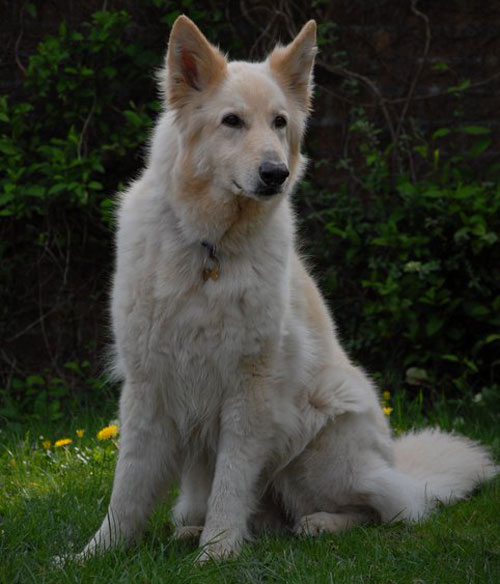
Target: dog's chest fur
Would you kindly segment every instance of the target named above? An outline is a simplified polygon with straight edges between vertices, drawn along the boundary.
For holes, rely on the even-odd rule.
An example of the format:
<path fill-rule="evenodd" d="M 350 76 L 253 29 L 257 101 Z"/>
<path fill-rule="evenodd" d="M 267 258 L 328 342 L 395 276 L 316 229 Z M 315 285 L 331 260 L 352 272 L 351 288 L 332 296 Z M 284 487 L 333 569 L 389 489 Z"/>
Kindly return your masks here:
<path fill-rule="evenodd" d="M 138 213 L 132 225 L 122 225 L 120 238 L 130 240 L 129 230 L 134 232 L 136 241 L 126 261 L 126 269 L 118 268 L 115 278 L 113 301 L 114 323 L 122 323 L 115 331 L 118 354 L 129 374 L 145 381 L 149 391 L 156 393 L 166 414 L 174 419 L 181 433 L 187 435 L 200 426 L 214 427 L 224 400 L 244 390 L 244 385 L 252 375 L 270 374 L 262 371 L 263 363 L 269 365 L 282 350 L 286 333 L 286 317 L 290 302 L 288 285 L 293 234 L 292 229 L 280 230 L 279 214 L 290 211 L 277 209 L 277 217 L 258 234 L 239 244 L 243 249 L 218 250 L 220 262 L 219 280 L 203 282 L 202 271 L 208 253 L 201 242 L 182 247 L 169 236 L 173 229 L 151 229 Z M 145 201 L 134 210 L 142 213 Z M 272 374 L 279 375 L 279 367 Z"/>

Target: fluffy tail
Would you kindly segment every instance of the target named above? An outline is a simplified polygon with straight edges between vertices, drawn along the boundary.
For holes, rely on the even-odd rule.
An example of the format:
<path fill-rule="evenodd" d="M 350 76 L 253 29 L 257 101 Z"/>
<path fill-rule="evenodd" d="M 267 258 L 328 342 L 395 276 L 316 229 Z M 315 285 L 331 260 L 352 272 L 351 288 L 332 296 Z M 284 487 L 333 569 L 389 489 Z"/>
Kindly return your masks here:
<path fill-rule="evenodd" d="M 396 468 L 404 473 L 420 480 L 426 485 L 428 496 L 443 502 L 450 502 L 463 498 L 481 483 L 494 477 L 499 471 L 487 449 L 478 443 L 462 436 L 446 433 L 438 429 L 427 429 L 422 431 L 408 433 L 395 440 L 394 447 Z"/>
<path fill-rule="evenodd" d="M 424 519 L 435 507 L 438 502 L 449 503 L 465 497 L 478 485 L 496 476 L 500 470 L 485 447 L 464 437 L 443 432 L 438 429 L 428 429 L 421 431 L 408 433 L 394 440 L 395 467 L 379 468 L 372 472 L 366 484 L 371 504 L 379 513 L 383 522 L 387 522 L 397 519 L 416 521 Z"/>
<path fill-rule="evenodd" d="M 395 464 L 396 469 L 417 480 L 425 486 L 426 513 L 431 511 L 437 501 L 448 503 L 465 497 L 480 484 L 496 476 L 500 469 L 495 464 L 488 450 L 480 444 L 462 436 L 447 433 L 437 429 L 426 429 L 421 431 L 408 433 L 396 439 L 394 444 Z"/>

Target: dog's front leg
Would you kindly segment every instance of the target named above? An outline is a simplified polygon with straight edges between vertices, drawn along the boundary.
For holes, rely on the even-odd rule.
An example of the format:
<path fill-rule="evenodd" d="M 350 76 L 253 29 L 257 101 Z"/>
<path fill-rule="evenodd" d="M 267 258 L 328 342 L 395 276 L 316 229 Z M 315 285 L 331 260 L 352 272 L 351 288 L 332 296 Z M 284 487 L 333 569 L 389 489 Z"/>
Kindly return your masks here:
<path fill-rule="evenodd" d="M 261 471 L 269 454 L 272 442 L 272 420 L 265 401 L 258 392 L 249 392 L 226 401 L 221 414 L 221 423 L 215 473 L 209 500 L 205 525 L 199 544 L 204 548 L 200 557 L 201 563 L 209 558 L 221 559 L 239 551 L 240 547 L 247 535 L 247 521 L 255 506 L 255 487 Z"/>
<path fill-rule="evenodd" d="M 77 559 L 84 559 L 89 556 L 113 547 L 120 543 L 128 544 L 138 539 L 154 504 L 159 497 L 176 478 L 178 461 L 177 436 L 169 419 L 163 415 L 155 397 L 154 389 L 146 384 L 127 381 L 124 385 L 120 406 L 120 451 L 116 467 L 111 498 L 107 514 L 101 526 Z"/>

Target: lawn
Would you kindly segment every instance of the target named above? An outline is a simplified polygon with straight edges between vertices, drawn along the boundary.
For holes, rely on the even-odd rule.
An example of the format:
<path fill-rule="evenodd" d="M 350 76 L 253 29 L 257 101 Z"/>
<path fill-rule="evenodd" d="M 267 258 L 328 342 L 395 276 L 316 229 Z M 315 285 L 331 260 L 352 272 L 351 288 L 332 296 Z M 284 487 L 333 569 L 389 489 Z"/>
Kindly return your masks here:
<path fill-rule="evenodd" d="M 49 424 L 38 422 L 25 426 L 5 427 L 0 434 L 0 584 L 88 582 L 149 584 L 194 582 L 207 583 L 345 583 L 467 583 L 500 582 L 500 479 L 482 487 L 471 499 L 440 510 L 423 524 L 410 526 L 399 523 L 358 528 L 340 535 L 324 535 L 316 539 L 288 536 L 266 537 L 245 545 L 241 556 L 219 565 L 212 563 L 199 567 L 195 565 L 196 545 L 173 541 L 168 534 L 168 501 L 154 513 L 142 542 L 133 549 L 116 551 L 91 559 L 83 566 L 70 563 L 59 569 L 52 561 L 53 556 L 80 550 L 98 526 L 105 514 L 117 452 L 117 437 L 97 438 L 98 431 L 110 423 L 109 416 L 86 411 L 73 419 Z M 415 425 L 436 423 L 482 440 L 491 445 L 498 459 L 500 452 L 498 418 L 478 408 L 459 415 L 453 406 L 441 404 L 425 417 L 422 413 L 422 404 L 417 402 L 409 406 L 404 399 L 396 397 L 386 404 L 392 408 L 391 419 L 396 431 Z M 66 438 L 73 440 L 67 445 L 54 446 L 55 441 Z"/>

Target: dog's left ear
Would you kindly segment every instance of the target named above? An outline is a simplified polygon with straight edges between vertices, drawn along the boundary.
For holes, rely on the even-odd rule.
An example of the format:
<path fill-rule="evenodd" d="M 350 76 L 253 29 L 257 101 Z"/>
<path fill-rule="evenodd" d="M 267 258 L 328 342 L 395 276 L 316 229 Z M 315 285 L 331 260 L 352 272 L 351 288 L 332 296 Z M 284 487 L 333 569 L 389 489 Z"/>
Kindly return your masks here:
<path fill-rule="evenodd" d="M 223 79 L 227 69 L 227 61 L 218 49 L 211 44 L 192 21 L 182 14 L 175 20 L 170 36 L 166 60 L 166 92 L 169 105 L 180 108 L 195 94 L 203 91 Z"/>
<path fill-rule="evenodd" d="M 316 44 L 316 24 L 315 20 L 310 20 L 303 27 L 295 39 L 288 45 L 284 47 L 277 47 L 268 58 L 270 68 L 281 83 L 286 92 L 291 94 L 298 102 L 300 107 L 306 111 L 310 110 L 312 90 L 312 70 L 317 49 Z"/>

